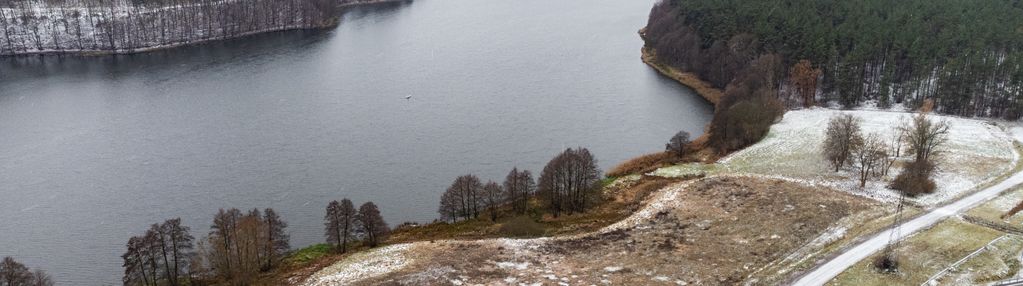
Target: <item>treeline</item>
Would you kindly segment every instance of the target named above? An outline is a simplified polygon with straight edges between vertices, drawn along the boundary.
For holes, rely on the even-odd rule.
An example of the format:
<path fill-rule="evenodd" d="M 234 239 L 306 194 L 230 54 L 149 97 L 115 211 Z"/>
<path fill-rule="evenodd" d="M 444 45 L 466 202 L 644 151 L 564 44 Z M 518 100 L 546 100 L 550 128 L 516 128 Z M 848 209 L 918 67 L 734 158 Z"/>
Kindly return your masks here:
<path fill-rule="evenodd" d="M 770 79 L 779 99 L 789 105 L 806 105 L 835 103 L 853 108 L 871 100 L 881 107 L 902 104 L 915 108 L 928 98 L 934 101 L 936 111 L 953 115 L 997 117 L 1017 120 L 1023 113 L 1023 2 L 1010 0 L 982 1 L 930 0 L 886 1 L 788 0 L 748 1 L 736 0 L 662 0 L 652 9 L 644 37 L 660 62 L 697 75 L 718 88 L 724 89 L 741 77 L 761 55 L 777 55 L 780 59 L 780 76 Z"/>
<path fill-rule="evenodd" d="M 289 236 L 285 231 L 286 225 L 271 207 L 261 211 L 254 209 L 244 214 L 239 209 L 232 209 L 227 210 L 221 209 L 214 217 L 208 236 L 198 242 L 190 233 L 190 228 L 181 224 L 180 218 L 171 219 L 159 224 L 154 224 L 142 235 L 130 237 L 126 245 L 127 250 L 122 256 L 125 272 L 122 280 L 125 285 L 201 285 L 220 282 L 236 285 L 248 285 L 255 279 L 257 274 L 268 271 L 275 267 L 289 249 Z"/>
<path fill-rule="evenodd" d="M 23 264 L 16 261 L 11 257 L 4 257 L 2 261 L 0 261 L 0 286 L 53 286 L 54 284 L 50 275 L 40 269 L 31 270 Z"/>
<path fill-rule="evenodd" d="M 324 27 L 336 24 L 337 20 L 336 8 L 339 3 L 335 0 L 155 0 L 149 1 L 129 0 L 0 0 L 0 55 L 49 52 L 79 52 L 86 51 L 127 52 L 213 40 L 231 38 L 259 32 Z"/>
<path fill-rule="evenodd" d="M 482 215 L 495 222 L 500 214 L 525 215 L 533 210 L 531 202 L 536 199 L 541 208 L 554 217 L 564 214 L 581 213 L 592 207 L 600 198 L 601 180 L 601 172 L 598 168 L 596 159 L 585 147 L 567 149 L 548 162 L 541 173 L 538 181 L 534 181 L 531 171 L 514 168 L 506 175 L 503 185 L 490 180 L 484 184 L 477 176 L 470 174 L 459 176 L 441 196 L 438 210 L 442 221 L 454 222 L 475 219 Z"/>
<path fill-rule="evenodd" d="M 221 209 L 215 214 L 206 237 L 196 240 L 189 227 L 182 225 L 180 218 L 171 219 L 158 224 L 152 224 L 143 234 L 131 237 L 126 244 L 126 252 L 122 255 L 124 271 L 123 285 L 161 286 L 166 285 L 253 285 L 261 274 L 270 272 L 280 266 L 290 251 L 290 236 L 286 230 L 288 224 L 271 208 L 251 210 L 247 212 L 232 208 Z M 345 199 L 341 202 L 333 201 L 328 204 L 325 219 L 327 241 L 336 245 L 342 252 L 352 241 L 360 241 L 364 246 L 374 247 L 386 240 L 390 230 L 375 203 L 367 202 L 356 211 L 350 200 Z M 33 284 L 10 284 L 15 285 L 37 285 Z"/>

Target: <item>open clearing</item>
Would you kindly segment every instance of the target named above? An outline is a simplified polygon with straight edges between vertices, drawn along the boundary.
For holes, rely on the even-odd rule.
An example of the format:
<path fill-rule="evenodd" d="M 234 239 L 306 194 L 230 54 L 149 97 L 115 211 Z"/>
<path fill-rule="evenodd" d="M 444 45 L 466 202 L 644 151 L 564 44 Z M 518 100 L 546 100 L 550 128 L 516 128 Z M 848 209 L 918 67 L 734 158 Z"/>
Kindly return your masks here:
<path fill-rule="evenodd" d="M 966 222 L 960 219 L 955 218 L 946 220 L 931 228 L 902 241 L 897 253 L 900 263 L 900 273 L 886 274 L 878 272 L 871 264 L 877 253 L 851 267 L 827 284 L 830 285 L 920 285 L 931 277 L 978 250 L 982 251 L 955 270 L 942 276 L 938 281 L 942 284 L 971 285 L 982 282 L 972 279 L 1000 279 L 1012 274 L 1018 266 L 1015 255 L 1020 246 L 1018 236 L 991 243 L 1005 234 L 999 231 Z M 968 268 L 978 266 L 991 268 L 981 269 L 971 274 Z M 990 243 L 992 247 L 985 249 Z"/>
<path fill-rule="evenodd" d="M 855 172 L 850 166 L 838 172 L 834 172 L 819 152 L 828 120 L 834 115 L 841 113 L 850 113 L 862 119 L 862 131 L 864 135 L 874 133 L 886 138 L 893 136 L 896 127 L 909 119 L 910 113 L 900 112 L 858 110 L 842 111 L 816 108 L 804 110 L 788 111 L 782 121 L 772 126 L 767 136 L 759 143 L 734 153 L 714 164 L 687 164 L 658 169 L 653 175 L 671 177 L 700 173 L 713 174 L 753 174 L 778 177 L 802 181 L 810 184 L 828 186 L 855 194 L 889 202 L 897 200 L 897 194 L 886 188 L 887 181 L 869 181 L 866 188 L 859 188 Z M 948 141 L 939 158 L 939 170 L 936 175 L 937 189 L 935 193 L 910 199 L 916 204 L 926 207 L 936 206 L 966 194 L 977 186 L 992 181 L 1013 168 L 1017 161 L 1011 138 L 1002 127 L 988 121 L 933 115 L 931 119 L 948 120 L 951 126 Z M 896 163 L 889 176 L 897 175 L 901 167 Z M 906 161 L 908 156 L 900 159 Z"/>
<path fill-rule="evenodd" d="M 445 285 L 480 284 L 493 285 L 546 284 L 599 285 L 603 284 L 634 285 L 664 284 L 729 285 L 746 282 L 761 284 L 747 279 L 751 274 L 825 234 L 834 231 L 835 222 L 850 216 L 873 211 L 879 204 L 857 196 L 782 180 L 722 176 L 675 184 L 655 192 L 645 207 L 626 219 L 596 232 L 565 237 L 532 239 L 494 239 L 470 241 L 447 240 L 394 245 L 350 257 L 320 271 L 305 281 L 305 285 L 341 285 L 416 284 Z"/>

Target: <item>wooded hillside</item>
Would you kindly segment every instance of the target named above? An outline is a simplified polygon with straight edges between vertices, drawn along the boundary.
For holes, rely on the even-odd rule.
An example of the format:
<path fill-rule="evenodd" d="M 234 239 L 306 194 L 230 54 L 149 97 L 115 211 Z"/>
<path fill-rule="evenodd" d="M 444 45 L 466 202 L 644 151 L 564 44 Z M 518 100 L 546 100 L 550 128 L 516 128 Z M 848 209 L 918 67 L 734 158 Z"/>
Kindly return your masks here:
<path fill-rule="evenodd" d="M 1023 51 L 1023 0 L 970 1 L 966 0 L 875 0 L 853 1 L 823 0 L 778 0 L 756 1 L 730 0 L 663 0 L 652 9 L 645 36 L 648 46 L 655 50 L 661 62 L 695 74 L 723 90 L 760 55 L 775 54 L 781 56 L 785 70 L 778 82 L 779 96 L 790 104 L 814 104 L 814 99 L 853 108 L 867 101 L 876 101 L 881 108 L 900 102 L 915 108 L 923 99 L 934 99 L 938 112 L 967 116 L 984 116 L 1017 119 L 1023 115 Z"/>
<path fill-rule="evenodd" d="M 292 29 L 324 27 L 336 23 L 336 7 L 339 3 L 334 0 L 59 0 L 0 0 L 0 55 L 45 52 L 71 52 L 90 51 L 129 52 L 149 48 L 178 45 L 211 40 L 231 38 L 253 33 Z"/>

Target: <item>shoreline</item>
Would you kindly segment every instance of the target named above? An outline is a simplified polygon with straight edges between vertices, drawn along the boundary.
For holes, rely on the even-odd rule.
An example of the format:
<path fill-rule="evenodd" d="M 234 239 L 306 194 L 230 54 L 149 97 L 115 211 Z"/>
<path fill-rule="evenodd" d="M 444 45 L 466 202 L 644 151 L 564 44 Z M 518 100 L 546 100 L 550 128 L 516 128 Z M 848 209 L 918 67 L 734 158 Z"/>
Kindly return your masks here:
<path fill-rule="evenodd" d="M 56 55 L 61 56 L 65 55 L 72 56 L 102 56 L 138 54 L 158 51 L 190 46 L 195 46 L 213 42 L 220 41 L 239 39 L 260 34 L 290 31 L 309 31 L 331 29 L 337 27 L 340 23 L 340 19 L 345 10 L 351 8 L 411 2 L 411 0 L 380 0 L 375 1 L 341 4 L 337 5 L 337 16 L 331 21 L 322 25 L 310 26 L 293 26 L 252 31 L 240 33 L 234 36 L 203 39 L 145 47 L 130 49 L 102 50 L 46 50 L 26 52 L 17 52 L 9 54 L 0 54 L 0 58 L 9 57 L 38 56 Z"/>
<path fill-rule="evenodd" d="M 656 55 L 656 50 L 646 45 L 646 27 L 642 27 L 638 32 L 640 38 L 644 40 L 644 45 L 641 49 L 641 57 L 642 61 L 663 75 L 680 83 L 691 89 L 700 96 L 716 107 L 717 104 L 724 95 L 723 90 L 713 87 L 713 85 L 703 80 L 693 73 L 683 71 L 659 62 Z"/>
<path fill-rule="evenodd" d="M 714 87 L 709 83 L 701 79 L 695 74 L 679 70 L 673 67 L 668 66 L 657 61 L 656 51 L 652 48 L 644 46 L 641 50 L 642 55 L 641 58 L 643 62 L 657 71 L 664 76 L 674 80 L 691 89 L 697 94 L 715 107 L 723 96 L 723 91 Z"/>
<path fill-rule="evenodd" d="M 44 56 L 51 55 L 66 56 L 99 56 L 126 55 L 146 53 L 183 47 L 200 45 L 212 42 L 239 39 L 260 34 L 289 31 L 306 30 L 316 30 L 329 29 L 337 26 L 338 20 L 333 23 L 328 25 L 309 27 L 287 27 L 246 32 L 234 36 L 205 39 L 169 44 L 161 45 L 132 49 L 102 50 L 49 50 L 26 52 L 22 52 L 10 54 L 0 54 L 0 58 L 7 57 Z"/>

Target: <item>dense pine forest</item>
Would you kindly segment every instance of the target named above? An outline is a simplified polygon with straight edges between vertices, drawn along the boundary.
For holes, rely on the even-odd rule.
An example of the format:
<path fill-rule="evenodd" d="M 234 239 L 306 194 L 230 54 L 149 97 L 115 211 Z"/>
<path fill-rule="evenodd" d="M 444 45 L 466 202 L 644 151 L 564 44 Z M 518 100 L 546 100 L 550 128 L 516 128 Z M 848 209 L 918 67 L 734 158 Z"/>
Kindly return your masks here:
<path fill-rule="evenodd" d="M 254 33 L 282 30 L 326 27 L 336 23 L 336 8 L 339 2 L 335 0 L 96 0 L 0 0 L 0 55 L 48 52 L 81 52 L 86 51 L 127 52 L 213 40 L 231 38 Z"/>
<path fill-rule="evenodd" d="M 1018 119 L 1023 115 L 1023 0 L 970 1 L 962 0 L 848 1 L 826 0 L 779 0 L 757 1 L 729 0 L 663 0 L 652 9 L 644 37 L 660 62 L 695 74 L 716 87 L 726 89 L 750 70 L 755 60 L 774 55 L 781 61 L 779 67 L 766 66 L 776 77 L 768 77 L 777 97 L 788 105 L 838 104 L 844 107 L 856 107 L 868 102 L 884 108 L 896 104 L 914 107 L 931 98 L 938 113 Z"/>

